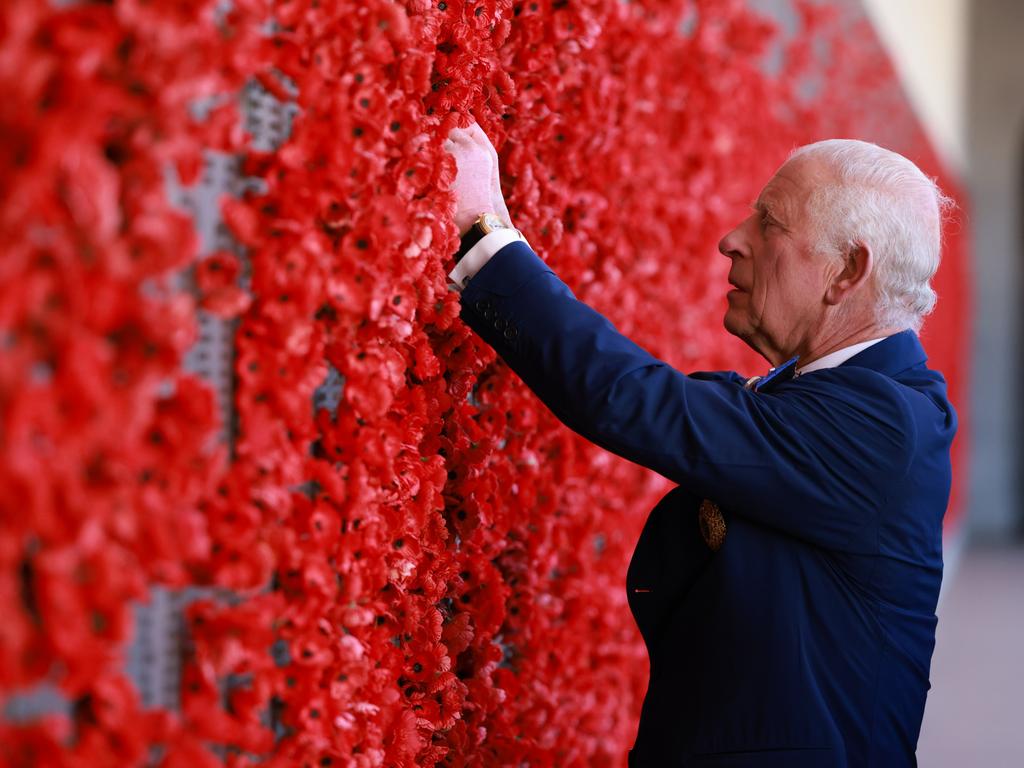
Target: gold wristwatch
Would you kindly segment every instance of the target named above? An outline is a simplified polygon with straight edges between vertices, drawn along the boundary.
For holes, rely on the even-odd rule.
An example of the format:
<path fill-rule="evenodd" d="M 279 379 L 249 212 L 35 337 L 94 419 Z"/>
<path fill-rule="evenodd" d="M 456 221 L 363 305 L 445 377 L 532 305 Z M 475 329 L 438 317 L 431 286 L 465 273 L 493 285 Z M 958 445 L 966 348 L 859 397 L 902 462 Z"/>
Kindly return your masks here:
<path fill-rule="evenodd" d="M 495 212 L 484 212 L 479 215 L 470 228 L 461 238 L 461 245 L 455 256 L 456 263 L 485 235 L 499 229 L 515 229 Z"/>

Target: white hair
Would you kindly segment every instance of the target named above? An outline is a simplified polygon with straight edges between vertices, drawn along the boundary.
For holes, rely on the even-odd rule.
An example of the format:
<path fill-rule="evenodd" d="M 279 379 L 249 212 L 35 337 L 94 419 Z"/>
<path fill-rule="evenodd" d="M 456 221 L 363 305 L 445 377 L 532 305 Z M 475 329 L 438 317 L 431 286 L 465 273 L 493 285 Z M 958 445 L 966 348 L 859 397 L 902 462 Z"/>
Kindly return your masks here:
<path fill-rule="evenodd" d="M 930 283 L 940 263 L 942 217 L 955 204 L 915 164 L 901 155 L 868 142 L 845 139 L 831 139 L 799 147 L 789 156 L 823 161 L 832 177 L 811 191 L 808 207 L 817 237 L 817 247 L 835 257 L 844 257 L 856 242 L 864 243 L 872 251 L 878 297 L 876 320 L 882 327 L 919 330 L 924 318 L 934 307 L 937 297 Z"/>

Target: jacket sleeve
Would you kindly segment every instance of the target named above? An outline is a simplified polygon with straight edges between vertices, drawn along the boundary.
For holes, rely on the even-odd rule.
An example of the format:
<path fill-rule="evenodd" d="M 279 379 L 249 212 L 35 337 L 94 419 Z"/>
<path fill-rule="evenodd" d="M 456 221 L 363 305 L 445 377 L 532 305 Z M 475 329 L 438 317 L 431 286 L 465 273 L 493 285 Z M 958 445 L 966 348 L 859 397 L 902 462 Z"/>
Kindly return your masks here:
<path fill-rule="evenodd" d="M 830 369 L 780 385 L 771 394 L 746 390 L 735 373 L 686 376 L 619 333 L 609 320 L 579 300 L 527 244 L 516 241 L 504 247 L 479 272 L 463 292 L 460 317 L 490 345 L 565 425 L 599 446 L 657 472 L 729 511 L 829 548 L 854 550 L 871 549 L 876 538 L 869 533 L 908 467 L 915 432 L 909 409 L 894 381 L 867 369 Z"/>

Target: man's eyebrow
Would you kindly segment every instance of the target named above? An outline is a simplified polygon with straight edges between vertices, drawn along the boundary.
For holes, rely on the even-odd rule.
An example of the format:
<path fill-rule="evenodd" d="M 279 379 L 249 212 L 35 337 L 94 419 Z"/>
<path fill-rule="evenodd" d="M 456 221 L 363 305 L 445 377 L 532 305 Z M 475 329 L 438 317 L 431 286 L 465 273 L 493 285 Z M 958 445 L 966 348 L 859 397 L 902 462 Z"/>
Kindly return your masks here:
<path fill-rule="evenodd" d="M 776 224 L 785 229 L 787 228 L 777 212 L 778 208 L 773 203 L 770 199 L 758 198 L 751 203 L 751 208 L 763 216 L 766 215 L 770 216 Z"/>

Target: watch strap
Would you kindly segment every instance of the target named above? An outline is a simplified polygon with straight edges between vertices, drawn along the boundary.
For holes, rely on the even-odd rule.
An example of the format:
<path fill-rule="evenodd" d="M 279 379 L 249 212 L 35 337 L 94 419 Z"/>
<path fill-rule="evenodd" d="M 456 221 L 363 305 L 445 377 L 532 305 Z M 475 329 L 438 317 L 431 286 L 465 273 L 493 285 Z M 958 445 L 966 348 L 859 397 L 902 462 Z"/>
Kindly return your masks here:
<path fill-rule="evenodd" d="M 456 262 L 462 259 L 465 255 L 485 234 L 480 226 L 475 222 L 471 227 L 461 238 L 460 246 L 455 255 Z"/>
<path fill-rule="evenodd" d="M 486 235 L 507 228 L 512 228 L 509 223 L 496 212 L 481 212 L 470 228 L 460 239 L 460 246 L 455 255 L 456 263 Z"/>

